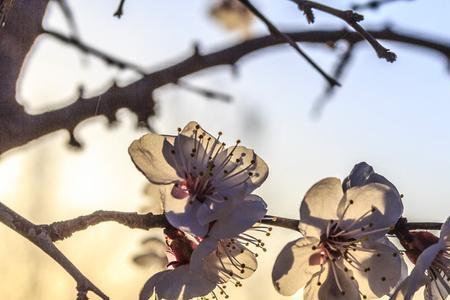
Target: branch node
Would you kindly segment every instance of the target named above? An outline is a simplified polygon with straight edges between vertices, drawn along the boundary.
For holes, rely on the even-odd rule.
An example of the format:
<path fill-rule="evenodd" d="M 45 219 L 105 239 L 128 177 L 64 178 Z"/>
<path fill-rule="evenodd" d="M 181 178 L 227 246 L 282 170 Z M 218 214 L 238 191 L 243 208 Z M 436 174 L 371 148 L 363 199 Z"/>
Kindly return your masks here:
<path fill-rule="evenodd" d="M 308 23 L 309 24 L 313 24 L 315 21 L 315 16 L 310 5 L 303 1 L 298 3 L 298 9 L 302 11 L 303 11 L 304 14 Z"/>
<path fill-rule="evenodd" d="M 345 10 L 347 11 L 343 11 L 343 18 L 347 21 L 345 22 L 351 23 L 355 23 L 360 22 L 364 20 L 364 16 L 355 12 L 352 10 Z"/>
<path fill-rule="evenodd" d="M 378 53 L 379 58 L 383 58 L 387 61 L 392 63 L 396 61 L 397 57 L 397 55 L 395 53 L 388 49 L 384 49 L 384 51 L 379 54 Z"/>
<path fill-rule="evenodd" d="M 200 57 L 201 55 L 200 49 L 200 45 L 198 41 L 194 42 L 192 46 L 193 48 L 193 56 L 196 57 Z"/>
<path fill-rule="evenodd" d="M 77 296 L 76 300 L 88 300 L 87 293 L 88 292 L 85 286 L 79 285 L 77 285 Z"/>

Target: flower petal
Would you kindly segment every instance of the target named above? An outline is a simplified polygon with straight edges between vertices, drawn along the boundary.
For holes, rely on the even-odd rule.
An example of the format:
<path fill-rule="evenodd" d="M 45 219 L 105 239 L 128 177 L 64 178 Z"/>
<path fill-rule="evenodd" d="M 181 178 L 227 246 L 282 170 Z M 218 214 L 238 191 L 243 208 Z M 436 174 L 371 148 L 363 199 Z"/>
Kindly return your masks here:
<path fill-rule="evenodd" d="M 414 294 L 419 288 L 421 283 L 425 280 L 426 276 L 425 271 L 429 268 L 436 257 L 445 245 L 442 241 L 440 241 L 425 249 L 419 256 L 417 260 L 414 268 L 409 276 L 409 281 L 407 286 L 406 297 L 407 299 L 411 299 Z"/>
<path fill-rule="evenodd" d="M 148 280 L 144 285 L 140 292 L 139 299 L 140 300 L 147 300 L 154 295 L 156 285 L 162 280 L 164 280 L 164 278 L 167 274 L 167 273 L 172 271 L 167 270 L 165 271 L 159 272 L 154 275 L 148 279 Z"/>
<path fill-rule="evenodd" d="M 406 293 L 407 286 L 409 285 L 409 277 L 407 277 L 397 286 L 391 296 L 390 295 L 390 300 L 410 300 L 405 297 Z"/>
<path fill-rule="evenodd" d="M 202 203 L 197 211 L 197 218 L 200 224 L 205 225 L 217 220 L 220 218 L 224 218 L 229 212 L 232 208 L 232 204 L 231 201 L 224 201 L 220 202 L 212 201 L 206 201 Z"/>
<path fill-rule="evenodd" d="M 343 195 L 340 179 L 336 178 L 325 178 L 313 185 L 307 192 L 301 204 L 300 211 L 300 229 L 306 232 L 306 235 L 319 236 L 321 231 L 326 229 L 329 220 L 336 220 L 337 218 L 336 212 L 337 206 Z"/>
<path fill-rule="evenodd" d="M 395 186 L 388 180 L 385 177 L 375 173 L 373 167 L 365 162 L 361 162 L 356 164 L 352 170 L 349 176 L 345 178 L 342 184 L 343 190 L 346 191 L 351 188 L 365 185 L 371 183 L 378 183 L 387 185 L 393 189 L 398 192 Z"/>
<path fill-rule="evenodd" d="M 314 245 L 318 244 L 318 239 L 308 237 L 298 239 L 287 244 L 282 250 L 276 259 L 272 273 L 272 281 L 277 291 L 284 296 L 289 296 L 294 294 L 310 280 L 312 275 L 320 270 L 320 265 L 315 264 L 311 264 L 311 256 L 318 251 L 312 249 Z"/>
<path fill-rule="evenodd" d="M 174 185 L 167 185 L 163 187 L 167 190 L 161 193 L 165 214 L 168 221 L 171 225 L 181 230 L 192 234 L 201 237 L 205 236 L 208 231 L 208 224 L 200 224 L 197 216 L 197 212 L 199 208 L 202 204 L 198 201 L 190 201 L 190 197 L 186 197 L 181 199 L 174 198 L 171 191 Z"/>
<path fill-rule="evenodd" d="M 382 242 L 370 242 L 362 243 L 359 249 L 355 249 L 355 251 L 348 251 L 347 256 L 351 259 L 352 263 L 346 261 L 345 264 L 352 273 L 353 278 L 357 283 L 362 294 L 369 298 L 379 298 L 389 293 L 398 283 L 402 278 L 402 258 L 395 246 L 386 239 Z"/>
<path fill-rule="evenodd" d="M 175 149 L 184 155 L 184 159 L 186 162 L 194 163 L 198 169 L 205 169 L 208 161 L 210 157 L 214 157 L 217 153 L 223 149 L 222 143 L 206 131 L 195 121 L 190 121 L 175 139 Z M 192 149 L 196 149 L 197 153 L 196 157 L 191 157 Z"/>
<path fill-rule="evenodd" d="M 213 259 L 212 253 L 216 251 L 218 247 L 218 240 L 211 238 L 206 238 L 200 242 L 200 243 L 194 250 L 191 256 L 190 264 L 190 272 L 197 274 L 203 274 L 207 279 L 212 281 L 218 283 L 220 280 L 218 276 L 218 271 L 216 267 L 211 267 Z"/>
<path fill-rule="evenodd" d="M 243 191 L 245 193 L 250 193 L 262 184 L 266 179 L 268 175 L 268 166 L 253 150 L 242 146 L 234 146 L 226 149 L 218 155 L 214 162 L 215 168 L 212 170 L 214 174 L 214 184 L 218 192 L 223 191 L 235 190 L 237 192 Z"/>
<path fill-rule="evenodd" d="M 328 266 L 324 268 L 323 272 L 317 272 L 307 284 L 304 291 L 304 299 L 333 300 L 360 300 L 361 298 L 356 285 L 344 271 L 336 265 L 332 265 L 332 263 L 327 263 Z"/>
<path fill-rule="evenodd" d="M 400 198 L 397 192 L 391 188 L 385 185 L 377 183 L 372 183 L 359 187 L 353 187 L 346 192 L 339 204 L 338 211 L 338 216 L 343 220 L 341 227 L 349 230 L 361 229 L 361 232 L 357 234 L 354 238 L 361 236 L 370 236 L 374 239 L 382 237 L 389 229 L 389 227 L 395 224 L 402 214 L 403 208 Z M 368 232 L 377 230 L 385 228 L 385 231 L 376 231 L 376 234 L 368 235 Z"/>
<path fill-rule="evenodd" d="M 450 242 L 450 217 L 448 218 L 447 218 L 446 222 L 442 225 L 440 235 L 440 239 L 447 241 L 445 242 Z"/>
<path fill-rule="evenodd" d="M 137 140 L 133 141 L 128 150 L 133 161 L 136 166 L 151 182 L 159 184 L 167 184 L 179 180 L 175 169 L 167 160 L 172 154 L 173 147 L 165 137 L 157 134 L 149 133 Z"/>
<path fill-rule="evenodd" d="M 230 212 L 216 221 L 210 230 L 209 235 L 217 239 L 231 238 L 236 237 L 243 232 L 252 227 L 255 223 L 263 218 L 267 212 L 267 206 L 263 199 L 253 194 L 248 196 L 242 201 L 234 201 Z"/>
<path fill-rule="evenodd" d="M 202 274 L 211 281 L 217 283 L 225 283 L 232 277 L 237 280 L 247 278 L 253 274 L 257 267 L 257 262 L 254 253 L 249 250 L 240 243 L 235 240 L 221 240 L 219 241 L 213 238 L 205 238 L 194 251 L 191 257 L 191 272 L 199 274 Z"/>
<path fill-rule="evenodd" d="M 174 300 L 186 300 L 207 295 L 216 287 L 216 284 L 210 281 L 198 274 L 193 273 L 189 271 L 189 265 L 182 265 L 167 273 L 156 285 L 155 292 L 157 296 L 157 299 Z"/>

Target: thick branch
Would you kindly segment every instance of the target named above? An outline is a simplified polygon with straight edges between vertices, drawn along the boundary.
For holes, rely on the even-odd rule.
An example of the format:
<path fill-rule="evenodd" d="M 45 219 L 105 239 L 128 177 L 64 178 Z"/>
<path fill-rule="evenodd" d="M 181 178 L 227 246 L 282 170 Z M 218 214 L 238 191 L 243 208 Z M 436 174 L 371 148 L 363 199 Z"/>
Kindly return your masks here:
<path fill-rule="evenodd" d="M 30 241 L 48 255 L 62 267 L 63 267 L 65 271 L 71 275 L 77 284 L 78 295 L 85 295 L 88 290 L 96 294 L 101 298 L 105 300 L 109 299 L 106 295 L 81 273 L 78 269 L 54 244 L 49 234 L 44 227 L 32 223 L 15 212 L 0 202 L 0 221 L 4 224 Z"/>
<path fill-rule="evenodd" d="M 97 211 L 89 215 L 81 216 L 70 220 L 55 222 L 49 225 L 41 225 L 48 234 L 52 241 L 56 241 L 65 239 L 71 236 L 73 233 L 84 230 L 91 226 L 99 224 L 104 222 L 113 221 L 131 228 L 136 228 L 146 230 L 153 228 L 163 228 L 169 225 L 164 215 L 143 214 L 111 211 Z"/>
<path fill-rule="evenodd" d="M 6 25 L 0 29 L 0 64 L 1 68 L 0 73 L 0 119 L 7 121 L 10 116 L 20 111 L 20 107 L 16 100 L 16 83 L 29 50 L 37 37 L 41 31 L 41 23 L 47 6 L 48 0 L 39 0 L 33 1 L 21 0 L 9 1 L 1 2 L 0 9 L 2 10 L 1 14 L 5 17 L 7 12 L 7 19 L 2 21 Z M 3 131 L 10 129 L 2 127 L 2 135 L 6 135 Z"/>
<path fill-rule="evenodd" d="M 137 114 L 140 121 L 145 121 L 153 112 L 153 104 L 152 96 L 153 90 L 170 83 L 175 83 L 181 78 L 212 67 L 224 65 L 234 65 L 243 57 L 258 50 L 268 47 L 285 43 L 285 41 L 271 36 L 265 36 L 246 41 L 225 49 L 205 55 L 195 53 L 186 59 L 167 67 L 146 75 L 139 80 L 125 87 L 118 87 L 114 85 L 101 95 L 87 99 L 80 98 L 73 103 L 63 108 L 36 115 L 29 115 L 24 112 L 14 114 L 7 123 L 4 119 L 0 119 L 0 125 L 3 129 L 0 133 L 0 153 L 25 144 L 37 138 L 57 130 L 64 129 L 71 131 L 82 121 L 98 115 L 106 116 L 110 121 L 115 121 L 115 112 L 121 108 L 128 108 Z M 399 33 L 387 29 L 379 31 L 368 31 L 376 39 L 399 42 L 411 46 L 415 46 L 435 51 L 450 60 L 450 44 L 445 41 L 436 41 L 419 37 L 415 35 Z M 292 40 L 313 43 L 336 42 L 340 40 L 345 40 L 354 45 L 364 40 L 358 33 L 340 30 L 338 31 L 316 31 L 294 32 L 288 34 Z"/>
<path fill-rule="evenodd" d="M 142 214 L 125 212 L 109 211 L 97 211 L 91 214 L 64 221 L 56 222 L 49 225 L 40 225 L 49 235 L 52 241 L 56 241 L 66 239 L 76 232 L 84 230 L 91 226 L 110 221 L 116 222 L 131 228 L 136 228 L 146 230 L 153 228 L 162 228 L 170 226 L 164 215 Z M 259 223 L 298 231 L 299 220 L 270 215 L 266 215 Z M 403 217 L 399 223 L 407 230 L 415 230 L 419 229 L 426 230 L 440 230 L 442 223 L 424 222 L 414 222 L 408 223 Z M 395 233 L 394 228 L 391 233 Z"/>

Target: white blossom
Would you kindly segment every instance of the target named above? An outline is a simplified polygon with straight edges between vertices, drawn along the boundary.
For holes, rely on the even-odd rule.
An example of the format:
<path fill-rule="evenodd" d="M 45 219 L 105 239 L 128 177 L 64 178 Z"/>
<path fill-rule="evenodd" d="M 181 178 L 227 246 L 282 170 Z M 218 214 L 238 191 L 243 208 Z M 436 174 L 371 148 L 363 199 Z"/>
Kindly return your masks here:
<path fill-rule="evenodd" d="M 222 294 L 225 298 L 229 297 L 224 287 L 228 284 L 238 287 L 242 286 L 241 281 L 252 275 L 257 270 L 257 254 L 246 246 L 251 246 L 264 249 L 264 243 L 248 233 L 243 233 L 231 239 L 219 239 L 212 237 L 203 239 L 190 236 L 177 229 L 169 228 L 165 230 L 167 236 L 166 241 L 169 248 L 168 256 L 169 260 L 168 269 L 152 276 L 145 284 L 140 295 L 140 300 L 146 300 L 153 296 L 162 300 L 183 300 L 211 295 L 217 298 L 217 294 Z M 260 226 L 255 226 L 255 230 L 259 230 Z"/>
<path fill-rule="evenodd" d="M 239 139 L 234 146 L 226 148 L 224 143 L 220 142 L 221 131 L 216 139 L 204 130 L 195 122 L 189 122 L 179 133 L 176 137 L 159 135 L 151 133 L 145 135 L 131 144 L 129 152 L 133 161 L 139 170 L 154 184 L 159 185 L 161 198 L 163 202 L 165 214 L 168 220 L 173 226 L 197 236 L 205 237 L 210 229 L 212 223 L 229 216 L 234 208 L 244 201 L 262 202 L 249 207 L 248 214 L 255 215 L 254 210 L 265 206 L 261 199 L 250 193 L 264 182 L 268 174 L 268 168 L 264 161 L 255 154 L 253 150 L 240 146 Z M 236 222 L 229 222 L 228 234 L 223 229 L 220 238 L 231 237 L 242 231 L 242 223 Z M 255 214 L 260 215 L 261 209 Z"/>
<path fill-rule="evenodd" d="M 442 300 L 447 299 L 450 293 L 450 217 L 442 226 L 440 236 L 435 243 L 425 249 L 418 257 L 416 261 L 415 266 L 410 275 L 400 284 L 392 295 L 391 300 L 410 300 L 420 287 L 425 286 L 424 291 L 424 300 Z"/>
<path fill-rule="evenodd" d="M 325 299 L 329 300 L 340 299 L 361 299 L 378 298 L 389 293 L 401 278 L 403 263 L 398 251 L 384 236 L 402 215 L 403 207 L 399 193 L 386 179 L 373 172 L 372 168 L 365 163 L 359 163 L 353 170 L 342 186 L 338 178 L 326 178 L 313 185 L 306 194 L 301 204 L 299 230 L 305 236 L 285 246 L 277 258 L 272 275 L 275 287 L 282 295 L 291 295 L 304 286 L 304 299 Z"/>

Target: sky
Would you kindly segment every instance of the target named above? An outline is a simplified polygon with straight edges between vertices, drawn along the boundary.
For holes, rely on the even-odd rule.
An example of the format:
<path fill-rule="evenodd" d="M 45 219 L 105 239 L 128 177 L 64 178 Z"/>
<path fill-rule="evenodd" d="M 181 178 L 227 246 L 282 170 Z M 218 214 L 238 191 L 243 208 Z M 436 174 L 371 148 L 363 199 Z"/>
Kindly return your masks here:
<path fill-rule="evenodd" d="M 188 76 L 185 81 L 233 95 L 231 104 L 207 99 L 174 86 L 163 87 L 156 91 L 157 113 L 149 122 L 158 132 L 172 134 L 190 120 L 195 120 L 212 133 L 223 130 L 225 141 L 242 140 L 244 145 L 251 147 L 270 165 L 270 176 L 257 192 L 269 205 L 269 214 L 297 218 L 302 197 L 309 187 L 321 178 L 332 176 L 344 178 L 356 163 L 365 161 L 394 183 L 404 196 L 405 216 L 412 221 L 444 221 L 450 210 L 450 131 L 450 76 L 447 60 L 432 52 L 395 43 L 382 43 L 398 54 L 398 60 L 392 64 L 379 59 L 367 44 L 360 44 L 349 67 L 341 80 L 342 85 L 325 107 L 320 117 L 315 117 L 312 111 L 325 86 L 324 80 L 287 45 L 265 49 L 244 57 L 238 64 L 238 75 L 233 75 L 228 67 L 219 67 Z M 0 157 L 0 200 L 36 222 L 45 223 L 74 217 L 100 209 L 135 211 L 148 201 L 142 193 L 146 180 L 134 167 L 127 153 L 128 145 L 145 132 L 134 127 L 134 116 L 126 110 L 118 112 L 119 124 L 110 129 L 103 118 L 87 120 L 77 128 L 76 134 L 85 145 L 83 150 L 75 151 L 67 147 L 68 133 L 59 131 Z M 208 17 L 209 1 L 126 1 L 124 16 L 119 20 L 111 16 L 117 4 L 104 0 L 92 1 L 70 1 L 82 41 L 151 71 L 189 56 L 194 41 L 199 43 L 204 54 L 239 42 L 239 35 L 227 31 Z M 80 84 L 84 86 L 87 96 L 98 95 L 114 78 L 123 86 L 139 78 L 131 71 L 120 71 L 49 37 L 42 37 L 37 42 L 20 81 L 18 99 L 31 114 L 71 103 Z M 130 259 L 145 234 L 110 224 L 105 224 L 77 235 L 60 245 L 83 268 L 91 267 L 83 254 L 95 242 L 93 254 L 99 265 L 86 271 L 119 300 L 132 294 L 136 294 L 148 275 L 146 271 L 130 265 Z M 366 29 L 387 26 L 426 37 L 450 41 L 448 14 L 450 2 L 445 0 L 416 0 L 387 5 L 378 11 L 364 11 Z M 19 247 L 21 252 L 9 262 L 0 262 L 0 269 L 13 271 L 12 262 L 25 265 L 21 280 L 26 283 L 31 270 L 46 269 L 40 287 L 42 299 L 52 298 L 65 299 L 67 291 L 72 289 L 70 278 L 12 233 L 2 229 L 1 233 L 11 244 L 0 252 L 1 257 Z M 346 26 L 339 20 L 317 12 L 315 24 L 309 25 L 289 1 L 255 1 L 255 4 L 281 28 L 288 30 L 339 29 Z M 284 243 L 298 237 L 296 233 L 276 230 L 269 243 L 269 250 L 260 264 L 260 271 L 243 288 L 233 292 L 236 296 L 251 299 L 263 295 L 272 299 L 288 299 L 276 295 L 269 279 L 271 264 Z M 340 43 L 334 51 L 322 45 L 301 45 L 326 70 L 331 70 L 343 48 Z M 71 32 L 57 6 L 52 3 L 44 22 L 45 27 L 67 33 Z M 50 293 L 44 276 L 56 276 L 59 284 Z M 266 33 L 264 26 L 255 21 L 251 29 L 255 36 Z M 352 1 L 322 1 L 346 9 Z M 5 294 L 11 299 L 27 299 L 24 295 Z M 7 283 L 0 286 L 1 294 L 8 293 Z M 26 268 L 28 260 L 36 263 L 32 268 Z M 260 282 L 264 282 L 268 289 L 259 289 Z"/>

